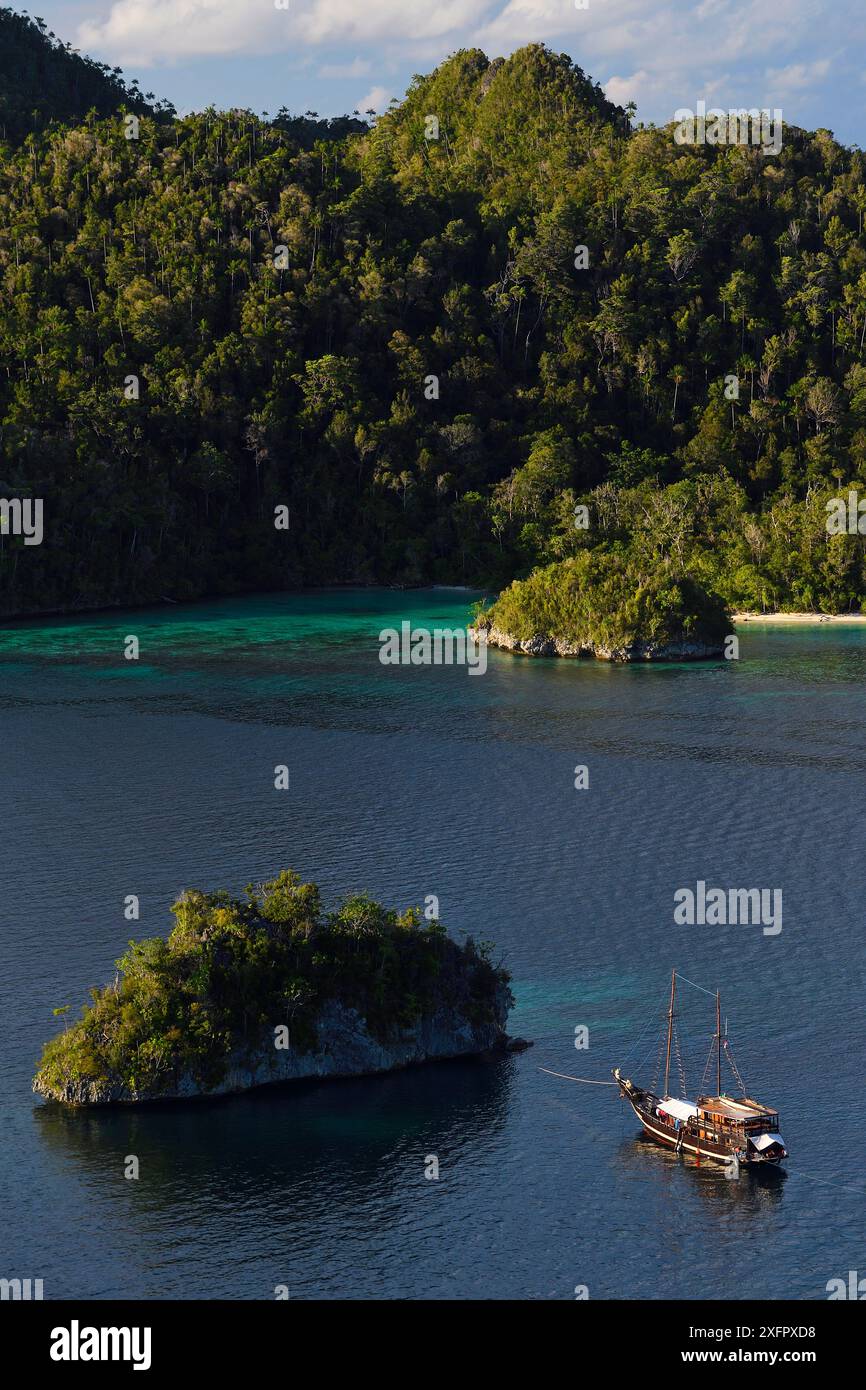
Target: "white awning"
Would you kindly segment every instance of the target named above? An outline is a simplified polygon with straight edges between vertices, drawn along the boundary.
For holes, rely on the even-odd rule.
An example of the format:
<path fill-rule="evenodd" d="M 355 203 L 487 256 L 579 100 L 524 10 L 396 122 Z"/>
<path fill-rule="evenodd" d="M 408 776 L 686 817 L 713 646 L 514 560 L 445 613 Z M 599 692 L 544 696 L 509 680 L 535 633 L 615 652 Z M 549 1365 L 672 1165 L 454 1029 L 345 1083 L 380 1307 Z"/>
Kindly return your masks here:
<path fill-rule="evenodd" d="M 682 1120 L 686 1120 L 693 1116 L 697 1116 L 697 1108 L 688 1102 L 676 1099 L 667 1099 L 659 1102 L 659 1109 L 672 1116 Z"/>
<path fill-rule="evenodd" d="M 780 1134 L 772 1132 L 761 1134 L 757 1136 L 750 1136 L 750 1141 L 757 1150 L 762 1151 L 775 1144 L 785 1147 L 784 1142 Z"/>

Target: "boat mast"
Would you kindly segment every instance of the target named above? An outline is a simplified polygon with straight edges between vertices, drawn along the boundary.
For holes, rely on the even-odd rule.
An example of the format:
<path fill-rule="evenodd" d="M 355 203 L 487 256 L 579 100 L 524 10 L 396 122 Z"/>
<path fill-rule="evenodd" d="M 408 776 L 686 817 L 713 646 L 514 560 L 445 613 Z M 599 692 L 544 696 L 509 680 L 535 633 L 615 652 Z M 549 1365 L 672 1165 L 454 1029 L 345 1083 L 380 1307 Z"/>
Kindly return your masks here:
<path fill-rule="evenodd" d="M 717 1048 L 717 1086 L 716 1095 L 721 1097 L 721 1027 L 720 1004 L 720 993 L 717 989 L 716 1000 L 716 1026 Z"/>
<path fill-rule="evenodd" d="M 672 975 L 671 992 L 669 1009 L 668 1014 L 668 1023 L 666 1057 L 665 1080 L 664 1090 L 663 1094 L 665 1098 L 669 1096 L 669 1078 L 674 1011 L 676 975 L 676 971 L 672 970 Z"/>

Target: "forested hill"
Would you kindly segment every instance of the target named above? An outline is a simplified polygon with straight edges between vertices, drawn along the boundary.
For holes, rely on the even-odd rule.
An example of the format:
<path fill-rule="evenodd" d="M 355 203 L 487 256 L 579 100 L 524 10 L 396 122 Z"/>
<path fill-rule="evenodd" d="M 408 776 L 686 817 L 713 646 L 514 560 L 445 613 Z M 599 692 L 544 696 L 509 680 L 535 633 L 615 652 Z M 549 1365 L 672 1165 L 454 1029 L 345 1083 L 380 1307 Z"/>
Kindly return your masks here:
<path fill-rule="evenodd" d="M 141 95 L 136 82 L 125 84 L 121 71 L 82 56 L 48 30 L 45 22 L 3 7 L 0 11 L 0 138 L 13 141 L 22 139 L 33 131 L 44 129 L 51 121 L 64 122 L 81 120 L 91 109 L 108 116 L 122 104 L 131 112 L 171 115 L 174 111 L 169 103 L 154 103 L 153 94 Z"/>
<path fill-rule="evenodd" d="M 44 498 L 44 543 L 0 536 L 0 606 L 7 613 L 311 583 L 459 581 L 496 585 L 591 545 L 627 552 L 635 573 L 685 574 L 739 606 L 851 607 L 863 594 L 863 537 L 826 534 L 824 499 L 866 478 L 866 172 L 863 153 L 787 126 L 778 156 L 748 147 L 676 145 L 672 129 L 637 129 L 569 59 L 533 44 L 502 62 L 472 50 L 452 57 L 368 129 L 209 111 L 177 121 L 143 117 L 138 140 L 128 140 L 120 114 L 31 135 L 19 148 L 0 147 L 0 497 Z M 575 529 L 574 506 L 586 503 L 589 529 Z M 275 507 L 288 508 L 289 529 L 275 528 Z"/>

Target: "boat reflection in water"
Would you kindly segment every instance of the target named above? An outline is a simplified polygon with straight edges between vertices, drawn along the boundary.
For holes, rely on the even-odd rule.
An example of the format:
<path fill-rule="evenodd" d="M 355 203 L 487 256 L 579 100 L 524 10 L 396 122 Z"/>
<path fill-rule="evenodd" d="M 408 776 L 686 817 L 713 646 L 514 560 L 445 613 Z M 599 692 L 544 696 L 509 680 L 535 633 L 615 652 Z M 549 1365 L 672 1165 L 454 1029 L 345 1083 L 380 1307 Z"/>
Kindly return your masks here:
<path fill-rule="evenodd" d="M 789 1176 L 784 1167 L 767 1165 L 741 1169 L 739 1174 L 717 1162 L 698 1161 L 697 1156 L 680 1153 L 666 1145 L 661 1145 L 639 1130 L 628 1133 L 628 1128 L 615 1152 L 615 1171 L 627 1185 L 649 1181 L 655 1191 L 663 1195 L 663 1201 L 679 1203 L 687 1198 L 682 1186 L 687 1186 L 689 1199 L 694 1198 L 710 1213 L 723 1214 L 728 1233 L 753 1232 L 755 1219 L 780 1208 Z"/>

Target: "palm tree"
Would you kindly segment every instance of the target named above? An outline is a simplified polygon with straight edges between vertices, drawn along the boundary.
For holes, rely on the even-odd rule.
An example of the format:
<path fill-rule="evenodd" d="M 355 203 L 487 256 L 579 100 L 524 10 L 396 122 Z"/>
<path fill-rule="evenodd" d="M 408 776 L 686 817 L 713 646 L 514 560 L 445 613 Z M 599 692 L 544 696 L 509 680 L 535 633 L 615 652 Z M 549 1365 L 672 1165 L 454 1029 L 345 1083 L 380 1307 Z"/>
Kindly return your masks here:
<path fill-rule="evenodd" d="M 670 372 L 670 377 L 673 382 L 675 387 L 672 412 L 672 422 L 674 422 L 676 417 L 677 402 L 679 385 L 685 380 L 686 376 L 685 369 L 680 365 L 675 365 Z"/>

